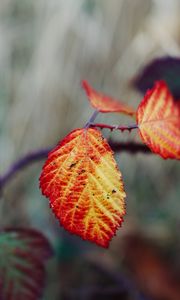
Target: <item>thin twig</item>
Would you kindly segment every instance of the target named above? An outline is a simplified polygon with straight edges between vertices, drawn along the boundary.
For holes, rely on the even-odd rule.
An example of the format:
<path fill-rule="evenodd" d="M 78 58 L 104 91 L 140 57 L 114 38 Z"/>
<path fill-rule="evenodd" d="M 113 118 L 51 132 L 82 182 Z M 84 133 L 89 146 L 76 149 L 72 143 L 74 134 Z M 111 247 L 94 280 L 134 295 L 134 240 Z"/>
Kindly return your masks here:
<path fill-rule="evenodd" d="M 115 130 L 119 130 L 123 132 L 123 131 L 128 130 L 129 132 L 133 130 L 133 129 L 137 129 L 139 127 L 136 124 L 127 126 L 115 125 L 110 125 L 101 123 L 98 123 L 94 124 L 90 124 L 90 127 L 97 127 L 101 129 L 108 129 L 112 131 Z"/>
<path fill-rule="evenodd" d="M 140 292 L 132 280 L 125 275 L 125 274 L 118 271 L 112 270 L 99 263 L 91 261 L 91 265 L 93 266 L 95 270 L 101 272 L 101 273 L 106 275 L 113 280 L 120 289 L 119 290 L 120 293 L 123 290 L 129 293 L 130 296 L 135 300 L 150 300 L 149 298 L 142 294 Z"/>
<path fill-rule="evenodd" d="M 127 292 L 124 288 L 120 286 L 104 287 L 100 285 L 86 285 L 79 288 L 68 289 L 67 294 L 67 295 L 74 296 L 75 296 L 75 299 L 92 299 L 93 296 L 103 296 L 103 295 L 107 297 L 109 294 L 109 297 L 114 295 L 120 294 L 124 292 Z"/>
<path fill-rule="evenodd" d="M 0 177 L 0 189 L 2 189 L 13 177 L 16 173 L 29 165 L 44 159 L 47 158 L 48 154 L 52 149 L 53 148 L 44 148 L 46 149 L 41 149 L 28 154 L 21 158 L 9 167 L 9 169 L 1 176 Z M 144 145 L 136 143 L 131 142 L 129 143 L 121 143 L 110 140 L 109 143 L 111 147 L 114 152 L 120 152 L 124 151 L 127 153 L 135 154 L 136 153 L 151 153 L 151 152 L 148 147 Z"/>
<path fill-rule="evenodd" d="M 111 140 L 109 140 L 109 144 L 114 152 L 124 152 L 134 154 L 141 153 L 148 154 L 152 154 L 151 150 L 145 145 L 140 143 L 128 142 L 118 142 Z"/>
<path fill-rule="evenodd" d="M 86 128 L 86 129 L 90 127 L 92 125 L 96 118 L 99 113 L 99 111 L 97 110 L 95 110 L 92 115 L 88 121 L 85 125 L 84 128 Z"/>
<path fill-rule="evenodd" d="M 29 165 L 30 165 L 35 162 L 39 161 L 46 158 L 48 154 L 52 149 L 53 148 L 48 148 L 44 149 L 41 149 L 28 154 L 18 160 L 13 164 L 12 164 L 6 172 L 1 176 L 0 177 L 0 190 L 9 182 L 16 173 Z"/>

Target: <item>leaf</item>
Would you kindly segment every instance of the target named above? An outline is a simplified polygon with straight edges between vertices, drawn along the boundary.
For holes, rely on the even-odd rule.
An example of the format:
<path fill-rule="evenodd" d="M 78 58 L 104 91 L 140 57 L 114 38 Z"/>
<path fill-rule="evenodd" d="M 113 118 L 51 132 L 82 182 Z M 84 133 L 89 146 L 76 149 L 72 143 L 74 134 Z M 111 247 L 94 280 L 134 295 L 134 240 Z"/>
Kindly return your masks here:
<path fill-rule="evenodd" d="M 53 151 L 51 151 L 45 164 L 40 179 L 40 186 L 44 195 L 50 199 L 50 205 L 54 213 L 59 220 L 61 225 L 70 232 L 79 235 L 84 239 L 95 243 L 103 247 L 108 247 L 109 242 L 122 222 L 122 218 L 125 212 L 124 203 L 125 194 L 120 172 L 119 172 L 110 147 L 97 129 L 87 128 L 89 129 L 76 129 L 66 136 Z"/>
<path fill-rule="evenodd" d="M 154 84 L 155 81 L 162 80 L 162 79 L 166 81 L 175 99 L 178 100 L 180 99 L 180 58 L 171 57 L 169 56 L 164 56 L 166 57 L 159 58 L 152 61 L 147 65 L 145 67 L 137 76 L 132 82 L 135 87 L 142 92 L 145 93 L 147 89 L 152 88 Z"/>
<path fill-rule="evenodd" d="M 155 84 L 153 89 L 148 91 L 145 96 L 143 100 L 140 104 L 137 110 L 137 123 L 139 127 L 140 135 L 143 141 L 154 153 L 158 154 L 164 158 L 169 158 L 180 159 L 180 105 L 175 103 L 171 94 L 165 82 L 164 81 L 160 81 Z"/>
<path fill-rule="evenodd" d="M 142 291 L 144 295 L 149 295 L 148 299 L 161 299 L 178 300 L 180 295 L 179 274 L 176 275 L 172 267 L 167 260 L 160 249 L 157 245 L 157 241 L 154 239 L 145 237 L 138 231 L 125 236 L 123 247 L 123 260 L 125 268 L 129 270 L 129 275 L 135 283 L 138 289 Z M 156 278 L 156 284 L 152 284 L 152 279 Z"/>
<path fill-rule="evenodd" d="M 98 92 L 91 87 L 88 83 L 87 81 L 82 81 L 82 86 L 84 89 L 88 97 L 90 102 L 93 107 L 101 112 L 105 113 L 112 112 L 116 112 L 123 113 L 134 117 L 135 113 L 134 109 L 123 103 L 110 97 Z"/>
<path fill-rule="evenodd" d="M 44 285 L 45 277 L 45 271 L 44 264 L 45 260 L 49 258 L 52 252 L 51 248 L 49 243 L 43 235 L 37 231 L 32 229 L 9 228 L 0 231 L 0 300 L 19 300 L 23 299 L 30 300 L 36 300 L 41 296 Z"/>

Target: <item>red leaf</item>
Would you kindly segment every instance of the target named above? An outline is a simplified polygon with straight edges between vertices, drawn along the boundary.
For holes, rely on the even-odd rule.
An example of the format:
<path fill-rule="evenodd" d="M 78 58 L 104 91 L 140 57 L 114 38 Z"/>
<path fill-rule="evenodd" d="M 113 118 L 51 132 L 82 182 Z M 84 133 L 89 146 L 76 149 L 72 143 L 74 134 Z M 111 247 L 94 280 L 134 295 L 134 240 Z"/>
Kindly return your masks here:
<path fill-rule="evenodd" d="M 160 81 L 155 84 L 154 88 L 148 91 L 139 106 L 137 110 L 137 121 L 141 137 L 144 142 L 154 153 L 158 154 L 164 158 L 169 158 L 180 159 L 180 105 L 175 103 L 171 94 L 165 82 L 164 81 Z"/>
<path fill-rule="evenodd" d="M 88 128 L 90 129 L 77 129 L 73 131 L 61 141 L 57 147 L 49 154 L 40 178 L 40 185 L 43 194 L 49 198 L 51 207 L 54 213 L 64 227 L 70 232 L 76 234 L 89 241 L 94 242 L 103 247 L 108 247 L 109 242 L 114 235 L 117 229 L 121 224 L 123 216 L 125 212 L 124 203 L 125 194 L 120 172 L 119 172 L 110 147 L 97 129 Z"/>
<path fill-rule="evenodd" d="M 105 113 L 112 112 L 117 112 L 125 114 L 132 116 L 136 114 L 135 113 L 134 109 L 123 103 L 117 100 L 98 92 L 91 87 L 88 83 L 87 81 L 82 81 L 82 86 L 86 92 L 87 95 L 91 104 L 93 107 L 101 112 Z"/>

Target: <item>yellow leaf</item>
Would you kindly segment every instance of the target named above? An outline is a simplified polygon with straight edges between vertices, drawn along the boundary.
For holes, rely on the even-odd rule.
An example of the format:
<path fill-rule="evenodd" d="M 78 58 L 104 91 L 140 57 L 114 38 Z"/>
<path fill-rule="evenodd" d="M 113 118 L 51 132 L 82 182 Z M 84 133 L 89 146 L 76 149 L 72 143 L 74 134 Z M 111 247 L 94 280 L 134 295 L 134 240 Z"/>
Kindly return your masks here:
<path fill-rule="evenodd" d="M 40 179 L 40 186 L 44 195 L 49 197 L 52 209 L 62 226 L 69 231 L 80 236 L 84 239 L 94 242 L 103 247 L 108 247 L 109 242 L 122 222 L 122 218 L 125 213 L 125 206 L 124 204 L 125 194 L 120 172 L 113 157 L 113 153 L 107 141 L 102 137 L 101 132 L 96 129 L 89 128 L 87 129 L 77 129 L 73 131 L 61 141 L 55 149 L 51 151 L 45 164 Z"/>

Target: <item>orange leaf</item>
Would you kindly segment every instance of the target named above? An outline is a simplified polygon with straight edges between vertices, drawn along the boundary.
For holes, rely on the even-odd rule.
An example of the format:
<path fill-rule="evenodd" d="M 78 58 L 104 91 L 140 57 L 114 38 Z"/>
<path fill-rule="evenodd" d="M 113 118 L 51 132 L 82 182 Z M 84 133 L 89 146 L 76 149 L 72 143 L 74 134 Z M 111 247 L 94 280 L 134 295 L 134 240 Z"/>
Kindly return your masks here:
<path fill-rule="evenodd" d="M 137 110 L 137 122 L 142 140 L 153 152 L 161 156 L 166 159 L 169 158 L 180 159 L 180 106 L 174 102 L 173 97 L 164 81 L 158 81 L 152 89 L 147 92 L 143 100 L 140 104 Z"/>
<path fill-rule="evenodd" d="M 134 114 L 135 116 L 135 112 L 132 108 L 125 104 L 119 101 L 107 96 L 100 93 L 95 90 L 89 85 L 87 81 L 82 81 L 82 86 L 86 92 L 87 95 L 91 104 L 93 107 L 101 112 L 105 113 L 112 112 L 117 112 L 122 113 L 133 116 Z"/>
<path fill-rule="evenodd" d="M 94 242 L 103 247 L 108 247 L 109 242 L 122 222 L 122 218 L 125 212 L 124 202 L 125 194 L 121 178 L 121 174 L 118 170 L 112 151 L 106 140 L 102 136 L 100 132 L 96 129 L 89 128 L 87 129 L 76 129 L 66 136 L 53 151 L 51 151 L 45 164 L 40 179 L 40 186 L 44 195 L 50 199 L 50 205 L 54 213 L 59 220 L 62 226 L 70 232 L 76 234 L 89 241 Z"/>

